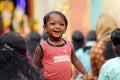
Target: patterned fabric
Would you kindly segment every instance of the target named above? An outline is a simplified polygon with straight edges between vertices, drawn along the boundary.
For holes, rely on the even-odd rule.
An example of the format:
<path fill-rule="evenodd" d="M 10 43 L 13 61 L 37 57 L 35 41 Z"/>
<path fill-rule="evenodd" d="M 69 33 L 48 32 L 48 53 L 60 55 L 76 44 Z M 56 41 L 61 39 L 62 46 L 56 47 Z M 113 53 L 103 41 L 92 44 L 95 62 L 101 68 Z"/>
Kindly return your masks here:
<path fill-rule="evenodd" d="M 97 42 L 91 49 L 90 54 L 90 58 L 91 64 L 92 74 L 94 77 L 98 77 L 100 70 L 102 66 L 105 62 L 105 60 L 103 56 L 103 51 L 105 47 L 106 43 L 106 41 L 102 41 L 104 40 Z"/>

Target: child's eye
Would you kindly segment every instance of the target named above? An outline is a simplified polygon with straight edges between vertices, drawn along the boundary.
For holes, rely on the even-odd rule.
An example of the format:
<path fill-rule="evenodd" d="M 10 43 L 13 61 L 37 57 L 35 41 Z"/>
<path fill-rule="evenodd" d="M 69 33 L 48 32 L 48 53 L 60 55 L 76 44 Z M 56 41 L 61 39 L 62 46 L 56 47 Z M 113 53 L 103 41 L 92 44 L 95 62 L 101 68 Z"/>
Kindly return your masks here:
<path fill-rule="evenodd" d="M 50 23 L 51 25 L 55 25 L 55 23 Z"/>
<path fill-rule="evenodd" d="M 64 26 L 64 24 L 59 24 L 62 26 Z"/>

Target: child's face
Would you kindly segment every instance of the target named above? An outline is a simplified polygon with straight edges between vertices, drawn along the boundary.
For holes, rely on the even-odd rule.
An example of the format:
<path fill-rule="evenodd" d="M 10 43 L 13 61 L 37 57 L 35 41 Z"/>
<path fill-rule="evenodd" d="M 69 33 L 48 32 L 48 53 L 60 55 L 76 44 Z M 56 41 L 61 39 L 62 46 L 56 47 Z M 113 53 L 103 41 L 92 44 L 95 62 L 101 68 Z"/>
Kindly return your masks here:
<path fill-rule="evenodd" d="M 47 19 L 47 23 L 48 24 L 44 25 L 44 29 L 48 34 L 50 38 L 58 38 L 58 39 L 62 38 L 62 36 L 65 32 L 67 28 L 65 21 L 63 17 L 57 14 L 51 14 L 48 20 Z"/>

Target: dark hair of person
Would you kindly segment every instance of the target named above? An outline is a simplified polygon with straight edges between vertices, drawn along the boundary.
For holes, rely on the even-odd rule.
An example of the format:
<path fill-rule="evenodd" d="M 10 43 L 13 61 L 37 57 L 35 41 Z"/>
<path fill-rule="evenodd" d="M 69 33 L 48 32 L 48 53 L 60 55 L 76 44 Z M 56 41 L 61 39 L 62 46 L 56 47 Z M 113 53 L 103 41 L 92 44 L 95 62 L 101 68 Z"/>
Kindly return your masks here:
<path fill-rule="evenodd" d="M 96 41 L 96 31 L 91 30 L 93 31 L 88 32 L 86 39 L 86 41 Z"/>
<path fill-rule="evenodd" d="M 96 41 L 96 31 L 91 30 L 91 31 L 88 32 L 86 38 L 86 43 L 92 41 Z M 89 46 L 84 45 L 83 48 L 84 51 L 86 51 L 86 50 L 91 48 L 93 45 Z"/>
<path fill-rule="evenodd" d="M 110 41 L 109 40 L 106 44 L 105 48 L 103 52 L 103 57 L 104 55 L 105 60 L 108 60 L 115 57 L 115 54 L 112 47 L 112 42 Z"/>
<path fill-rule="evenodd" d="M 75 51 L 78 50 L 78 49 L 83 47 L 84 43 L 84 37 L 82 33 L 83 32 L 77 31 L 75 31 L 72 35 L 72 41 Z"/>
<path fill-rule="evenodd" d="M 25 40 L 26 40 L 27 47 L 28 51 L 28 54 L 29 52 L 32 58 L 33 58 L 35 51 L 36 48 L 40 42 L 42 37 L 38 32 L 34 31 L 29 34 L 28 35 Z M 43 67 L 41 60 L 39 66 L 39 67 Z"/>
<path fill-rule="evenodd" d="M 49 18 L 51 14 L 55 14 L 59 15 L 64 18 L 64 20 L 66 24 L 67 27 L 68 23 L 66 16 L 62 13 L 58 11 L 52 11 L 48 13 L 44 16 L 43 21 L 44 25 L 46 25 Z"/>
<path fill-rule="evenodd" d="M 48 33 L 47 32 L 43 32 L 42 38 L 44 39 L 42 40 L 47 40 L 48 38 Z"/>
<path fill-rule="evenodd" d="M 41 36 L 38 32 L 34 31 L 29 34 L 28 35 L 25 40 L 26 40 L 27 47 L 28 51 L 32 57 L 33 57 L 33 56 L 35 52 L 35 50 L 37 46 L 40 42 L 41 40 Z"/>
<path fill-rule="evenodd" d="M 114 30 L 111 35 L 111 40 L 113 44 L 116 48 L 116 56 L 120 56 L 120 28 L 118 28 Z"/>
<path fill-rule="evenodd" d="M 0 34 L 0 40 L 2 38 L 2 34 Z"/>
<path fill-rule="evenodd" d="M 23 37 L 18 33 L 14 32 L 9 32 L 5 34 L 4 34 L 1 39 L 1 41 L 7 44 L 13 48 L 16 50 L 14 51 L 16 51 L 23 55 L 26 55 L 26 44 Z"/>
<path fill-rule="evenodd" d="M 0 40 L 0 80 L 40 80 L 40 75 L 35 69 L 29 62 L 27 58 L 24 54 L 26 54 L 26 49 L 25 51 L 26 47 L 25 42 L 21 35 L 17 33 L 13 32 L 9 32 L 5 34 L 4 34 Z M 19 51 L 22 50 L 24 51 Z"/>

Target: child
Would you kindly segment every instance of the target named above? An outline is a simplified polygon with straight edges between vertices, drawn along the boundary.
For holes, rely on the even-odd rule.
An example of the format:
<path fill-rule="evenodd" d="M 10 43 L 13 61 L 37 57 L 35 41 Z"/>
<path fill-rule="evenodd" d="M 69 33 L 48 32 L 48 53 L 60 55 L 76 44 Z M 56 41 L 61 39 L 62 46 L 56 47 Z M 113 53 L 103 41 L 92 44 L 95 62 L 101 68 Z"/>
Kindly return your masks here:
<path fill-rule="evenodd" d="M 35 56 L 34 54 L 33 60 L 33 64 L 36 68 L 37 69 L 38 69 L 38 65 L 40 61 L 41 60 L 43 64 L 45 71 L 45 75 L 48 79 L 49 80 L 70 80 L 72 76 L 72 70 L 71 61 L 75 67 L 81 72 L 82 72 L 82 73 L 87 75 L 87 71 L 86 71 L 81 63 L 77 58 L 75 55 L 72 44 L 70 43 L 72 42 L 67 41 L 62 38 L 62 36 L 66 31 L 68 23 L 66 18 L 61 12 L 57 11 L 53 11 L 49 12 L 49 13 L 45 15 L 44 20 L 43 18 L 44 23 L 43 27 L 45 32 L 47 32 L 49 37 L 46 41 L 41 42 L 39 46 L 36 49 Z"/>
<path fill-rule="evenodd" d="M 120 80 L 120 68 L 119 70 L 120 64 L 120 28 L 119 28 L 115 30 L 114 30 L 111 35 L 111 40 L 113 44 L 113 48 L 115 49 L 116 53 L 116 57 L 108 60 L 109 61 L 105 61 L 107 62 L 102 66 L 98 80 Z"/>

